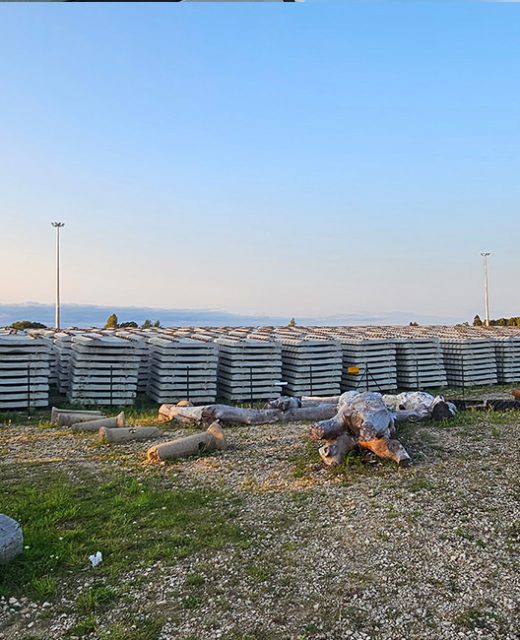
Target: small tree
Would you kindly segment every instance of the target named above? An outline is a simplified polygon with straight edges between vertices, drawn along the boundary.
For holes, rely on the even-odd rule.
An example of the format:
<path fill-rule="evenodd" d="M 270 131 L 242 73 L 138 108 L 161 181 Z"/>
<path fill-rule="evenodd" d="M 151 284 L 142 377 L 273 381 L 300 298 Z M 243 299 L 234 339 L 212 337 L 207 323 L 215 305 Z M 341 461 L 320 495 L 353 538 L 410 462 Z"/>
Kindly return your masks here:
<path fill-rule="evenodd" d="M 9 326 L 15 330 L 36 329 L 47 329 L 46 325 L 38 322 L 34 322 L 26 320 L 14 322 Z"/>
<path fill-rule="evenodd" d="M 157 320 L 153 323 L 153 327 L 159 328 L 161 325 L 160 326 L 160 322 L 161 321 Z"/>
<path fill-rule="evenodd" d="M 141 328 L 143 329 L 147 329 L 152 327 L 152 324 L 150 320 L 149 319 L 145 319 L 145 320 L 143 323 Z"/>
<path fill-rule="evenodd" d="M 409 324 L 409 326 L 419 327 L 418 326 L 420 325 L 417 322 L 413 321 L 412 320 Z"/>
<path fill-rule="evenodd" d="M 479 315 L 478 314 L 474 317 L 473 322 L 473 326 L 483 326 L 483 323 Z"/>
<path fill-rule="evenodd" d="M 127 321 L 129 322 L 124 322 L 119 324 L 119 328 L 138 328 L 138 324 L 136 322 L 132 321 Z"/>
<path fill-rule="evenodd" d="M 291 318 L 288 324 L 289 328 L 290 326 L 291 328 L 296 326 L 296 323 L 295 318 Z"/>
<path fill-rule="evenodd" d="M 105 324 L 104 329 L 117 329 L 118 327 L 118 319 L 116 314 L 112 313 L 108 318 Z"/>

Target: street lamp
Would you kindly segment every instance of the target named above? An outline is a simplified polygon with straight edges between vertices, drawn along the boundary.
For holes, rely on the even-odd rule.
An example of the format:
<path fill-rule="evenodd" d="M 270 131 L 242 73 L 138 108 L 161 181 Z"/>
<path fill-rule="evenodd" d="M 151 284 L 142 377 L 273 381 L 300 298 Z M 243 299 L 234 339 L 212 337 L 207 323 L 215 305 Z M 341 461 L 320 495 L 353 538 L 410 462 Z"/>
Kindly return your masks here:
<path fill-rule="evenodd" d="M 60 229 L 65 226 L 63 222 L 52 222 L 51 224 L 56 230 L 56 291 L 55 314 L 55 326 L 58 331 L 60 328 Z"/>
<path fill-rule="evenodd" d="M 483 258 L 484 264 L 484 293 L 485 315 L 485 326 L 489 327 L 490 323 L 489 312 L 489 303 L 488 280 L 488 256 L 491 255 L 490 252 L 483 252 L 480 254 Z"/>

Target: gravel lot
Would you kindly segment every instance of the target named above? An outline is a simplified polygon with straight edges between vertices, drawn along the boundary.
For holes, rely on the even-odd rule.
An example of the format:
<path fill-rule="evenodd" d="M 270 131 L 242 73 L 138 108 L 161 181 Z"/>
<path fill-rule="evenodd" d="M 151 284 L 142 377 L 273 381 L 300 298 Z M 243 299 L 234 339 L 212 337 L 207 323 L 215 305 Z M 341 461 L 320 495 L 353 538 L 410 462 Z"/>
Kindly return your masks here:
<path fill-rule="evenodd" d="M 98 614 L 96 629 L 77 632 L 81 616 L 75 605 L 77 595 L 97 579 L 93 568 L 66 579 L 54 601 L 37 603 L 24 597 L 0 600 L 0 640 L 80 638 L 127 638 L 136 640 L 241 639 L 439 639 L 472 638 L 512 640 L 518 637 L 520 581 L 518 546 L 520 532 L 518 414 L 466 414 L 444 427 L 435 424 L 403 425 L 398 434 L 415 461 L 409 470 L 368 457 L 352 456 L 341 470 L 332 471 L 322 467 L 315 447 L 306 440 L 308 425 L 295 425 L 228 428 L 229 450 L 206 457 L 153 468 L 143 462 L 147 444 L 99 445 L 93 435 L 71 435 L 68 431 L 19 426 L 0 429 L 0 473 L 14 465 L 46 464 L 45 468 L 77 473 L 109 474 L 122 470 L 137 477 L 160 473 L 172 487 L 190 487 L 201 483 L 238 499 L 236 523 L 247 532 L 248 543 L 193 555 L 173 563 L 157 562 L 150 566 L 132 567 L 118 579 L 126 594 Z M 164 434 L 169 437 L 188 433 L 181 430 Z"/>

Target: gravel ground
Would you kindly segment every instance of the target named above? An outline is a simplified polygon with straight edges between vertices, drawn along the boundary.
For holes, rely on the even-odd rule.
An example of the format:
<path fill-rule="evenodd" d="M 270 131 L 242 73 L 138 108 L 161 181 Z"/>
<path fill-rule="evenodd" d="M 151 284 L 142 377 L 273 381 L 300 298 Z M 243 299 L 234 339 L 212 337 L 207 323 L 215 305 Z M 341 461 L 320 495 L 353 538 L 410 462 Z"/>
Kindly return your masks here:
<path fill-rule="evenodd" d="M 129 571 L 121 580 L 129 596 L 98 617 L 98 631 L 83 637 L 114 638 L 114 622 L 128 623 L 130 601 L 136 634 L 116 637 L 169 640 L 256 639 L 451 639 L 470 638 L 512 640 L 520 637 L 518 631 L 520 583 L 518 560 L 519 522 L 519 428 L 516 414 L 476 414 L 445 429 L 432 424 L 402 426 L 398 435 L 414 459 L 413 467 L 404 470 L 369 456 L 353 458 L 345 468 L 334 472 L 321 466 L 315 447 L 306 440 L 307 426 L 295 424 L 228 429 L 229 451 L 162 467 L 162 472 L 177 486 L 192 486 L 195 482 L 227 490 L 241 499 L 237 522 L 250 532 L 249 544 L 181 559 L 173 567 L 162 563 Z M 143 462 L 147 444 L 98 445 L 93 436 L 33 427 L 15 427 L 0 430 L 0 465 L 39 462 L 70 471 L 80 468 L 103 473 L 118 469 L 138 475 L 156 472 Z M 79 620 L 73 606 L 78 593 L 95 579 L 72 576 L 63 596 L 50 603 L 0 600 L 0 640 L 43 638 L 51 640 L 77 637 L 70 631 Z M 158 621 L 157 635 L 138 634 Z M 164 437 L 177 436 L 187 432 L 175 430 Z"/>

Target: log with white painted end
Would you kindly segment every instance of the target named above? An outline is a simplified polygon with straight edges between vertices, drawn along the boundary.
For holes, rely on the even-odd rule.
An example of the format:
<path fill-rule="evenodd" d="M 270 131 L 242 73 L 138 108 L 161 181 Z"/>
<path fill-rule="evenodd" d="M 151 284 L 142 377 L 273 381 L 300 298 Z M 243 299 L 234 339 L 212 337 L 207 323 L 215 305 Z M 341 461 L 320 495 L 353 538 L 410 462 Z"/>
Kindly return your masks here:
<path fill-rule="evenodd" d="M 156 427 L 129 427 L 125 428 L 121 427 L 117 428 L 101 427 L 99 430 L 99 437 L 102 442 L 109 443 L 119 443 L 133 441 L 139 441 L 157 438 L 163 435 L 164 432 L 160 429 Z"/>
<path fill-rule="evenodd" d="M 223 450 L 227 448 L 227 442 L 223 431 L 218 422 L 213 422 L 207 430 L 207 431 L 197 434 L 151 447 L 147 453 L 147 460 L 156 462 L 171 459 L 176 459 L 199 455 L 216 450 Z"/>
<path fill-rule="evenodd" d="M 126 426 L 125 415 L 123 411 L 116 416 L 111 418 L 104 418 L 76 423 L 71 425 L 71 430 L 77 432 L 98 432 L 100 428 L 104 427 L 113 428 L 120 428 Z"/>
<path fill-rule="evenodd" d="M 0 564 L 7 564 L 17 556 L 23 552 L 23 532 L 20 524 L 6 515 L 0 514 Z"/>

